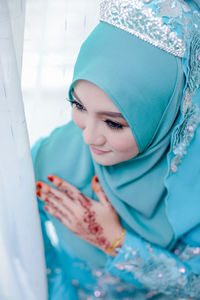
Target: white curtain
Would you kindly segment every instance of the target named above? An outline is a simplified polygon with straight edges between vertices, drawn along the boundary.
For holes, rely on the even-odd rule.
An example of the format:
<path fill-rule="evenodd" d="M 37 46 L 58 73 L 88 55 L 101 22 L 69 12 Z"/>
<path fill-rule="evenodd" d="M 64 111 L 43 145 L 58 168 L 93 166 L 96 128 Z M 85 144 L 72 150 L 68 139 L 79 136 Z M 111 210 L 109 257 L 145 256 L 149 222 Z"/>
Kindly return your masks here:
<path fill-rule="evenodd" d="M 31 160 L 29 142 L 28 138 L 21 91 L 21 72 L 22 50 L 25 0 L 0 0 L 0 300 L 47 300 L 45 268 L 39 218 L 36 204 L 33 169 Z"/>

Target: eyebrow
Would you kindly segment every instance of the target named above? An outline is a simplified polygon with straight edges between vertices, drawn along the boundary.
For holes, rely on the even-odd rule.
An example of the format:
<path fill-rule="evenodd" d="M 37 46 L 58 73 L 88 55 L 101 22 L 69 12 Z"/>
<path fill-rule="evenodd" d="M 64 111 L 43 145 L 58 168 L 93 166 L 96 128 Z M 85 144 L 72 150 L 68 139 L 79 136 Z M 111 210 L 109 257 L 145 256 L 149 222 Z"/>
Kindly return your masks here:
<path fill-rule="evenodd" d="M 109 116 L 115 118 L 123 118 L 121 119 L 125 120 L 122 114 L 117 112 L 110 112 L 106 111 L 102 111 L 97 113 L 100 115 L 104 115 Z M 80 104 L 84 105 L 83 104 L 76 93 L 74 89 L 72 89 L 72 95 L 76 96 L 75 97 L 80 103 Z"/>

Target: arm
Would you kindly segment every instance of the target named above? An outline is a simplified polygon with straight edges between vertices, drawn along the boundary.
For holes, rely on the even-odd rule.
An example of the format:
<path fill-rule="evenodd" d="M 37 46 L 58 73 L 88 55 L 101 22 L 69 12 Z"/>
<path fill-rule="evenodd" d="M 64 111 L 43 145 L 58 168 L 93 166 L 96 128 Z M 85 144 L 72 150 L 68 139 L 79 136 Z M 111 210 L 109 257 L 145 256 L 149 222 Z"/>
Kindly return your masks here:
<path fill-rule="evenodd" d="M 108 272 L 112 273 L 112 274 L 121 278 L 122 280 L 132 282 L 134 285 L 136 280 L 147 288 L 154 291 L 178 297 L 191 297 L 194 299 L 200 299 L 200 247 L 189 247 L 183 243 L 179 244 L 179 248 L 173 253 L 154 245 L 148 243 L 140 237 L 131 233 L 127 232 L 124 243 L 118 254 L 115 258 L 109 258 L 106 268 Z"/>
<path fill-rule="evenodd" d="M 121 240 L 122 246 L 118 254 L 114 251 L 110 253 L 106 269 L 109 272 L 125 281 L 135 285 L 142 286 L 160 293 L 190 297 L 200 297 L 200 271 L 196 273 L 190 263 L 190 259 L 186 262 L 182 261 L 182 258 L 160 247 L 151 245 L 137 235 L 127 232 L 125 241 Z M 100 201 L 98 202 L 82 194 L 72 185 L 55 176 L 51 175 L 49 179 L 57 189 L 50 186 L 43 182 L 38 182 L 37 186 L 39 190 L 37 192 L 41 200 L 46 203 L 45 208 L 49 213 L 58 219 L 69 229 L 75 234 L 105 252 L 115 243 L 116 237 L 120 236 L 123 229 L 120 224 L 118 217 L 100 186 L 99 182 L 95 184 L 100 188 L 95 190 L 96 194 Z M 198 265 L 200 261 L 200 255 L 197 255 L 195 265 Z"/>

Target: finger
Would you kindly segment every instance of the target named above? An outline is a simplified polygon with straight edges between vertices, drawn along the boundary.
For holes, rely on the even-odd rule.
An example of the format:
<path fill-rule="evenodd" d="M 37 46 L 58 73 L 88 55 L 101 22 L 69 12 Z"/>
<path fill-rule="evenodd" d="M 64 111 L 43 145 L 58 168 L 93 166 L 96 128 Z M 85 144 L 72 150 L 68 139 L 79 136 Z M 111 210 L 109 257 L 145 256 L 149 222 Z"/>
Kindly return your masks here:
<path fill-rule="evenodd" d="M 36 185 L 36 186 L 41 192 L 46 193 L 47 196 L 52 196 L 62 203 L 62 204 L 68 208 L 71 207 L 73 209 L 75 209 L 75 203 L 74 203 L 71 201 L 72 199 L 64 193 L 54 188 L 43 182 L 39 181 L 38 181 Z"/>
<path fill-rule="evenodd" d="M 48 178 L 53 184 L 57 187 L 68 197 L 72 200 L 77 202 L 84 208 L 90 206 L 91 206 L 91 200 L 80 192 L 76 187 L 54 175 L 49 175 Z"/>
<path fill-rule="evenodd" d="M 90 210 L 92 205 L 92 201 L 93 203 L 92 199 L 91 199 L 83 194 L 81 193 L 80 192 L 77 196 L 77 201 L 79 209 L 83 209 L 84 212 Z"/>
<path fill-rule="evenodd" d="M 36 186 L 40 191 L 42 188 L 43 192 L 47 192 L 50 191 L 51 187 L 47 184 L 43 182 L 39 181 L 36 183 Z"/>
<path fill-rule="evenodd" d="M 56 218 L 65 226 L 72 232 L 75 234 L 80 236 L 80 232 L 75 230 L 73 225 L 74 223 L 73 219 L 70 218 L 69 215 L 63 214 L 64 213 L 56 209 L 49 203 L 45 205 L 44 208 L 47 212 Z"/>
<path fill-rule="evenodd" d="M 50 204 L 52 207 L 58 210 L 65 215 L 70 213 L 73 217 L 75 214 L 73 209 L 65 203 L 64 204 L 63 200 L 58 197 L 50 191 L 46 192 L 42 191 L 44 190 L 42 189 L 36 191 L 37 196 L 43 201 Z"/>
<path fill-rule="evenodd" d="M 98 179 L 97 175 L 95 175 L 92 180 L 92 187 L 98 198 L 102 204 L 111 206 L 111 205 L 107 197 L 104 192 Z"/>
<path fill-rule="evenodd" d="M 72 200 L 76 200 L 77 196 L 80 192 L 78 189 L 69 183 L 54 175 L 49 175 L 48 177 L 49 181 L 50 181 L 67 196 Z"/>
<path fill-rule="evenodd" d="M 50 214 L 56 218 L 67 227 L 70 226 L 71 222 L 71 221 L 68 215 L 64 215 L 58 210 L 54 208 L 51 204 L 48 204 L 44 206 L 44 209 Z"/>

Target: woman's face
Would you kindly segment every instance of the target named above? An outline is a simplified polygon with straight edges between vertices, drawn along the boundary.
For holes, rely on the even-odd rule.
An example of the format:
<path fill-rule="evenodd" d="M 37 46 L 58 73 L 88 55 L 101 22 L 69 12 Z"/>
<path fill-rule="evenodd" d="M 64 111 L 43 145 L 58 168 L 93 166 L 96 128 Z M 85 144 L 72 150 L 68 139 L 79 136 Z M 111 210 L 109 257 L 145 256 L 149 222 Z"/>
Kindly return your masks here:
<path fill-rule="evenodd" d="M 128 124 L 121 114 L 120 112 L 107 95 L 98 87 L 90 82 L 84 80 L 80 80 L 75 83 L 74 89 L 72 90 L 73 116 L 74 121 L 78 127 L 82 129 L 85 143 L 89 146 L 92 156 L 96 162 L 102 165 L 109 166 L 117 164 L 121 162 L 126 161 L 136 156 L 139 152 L 139 150 L 131 130 Z"/>

